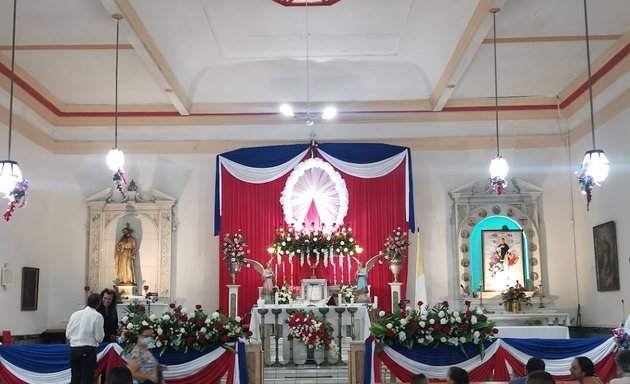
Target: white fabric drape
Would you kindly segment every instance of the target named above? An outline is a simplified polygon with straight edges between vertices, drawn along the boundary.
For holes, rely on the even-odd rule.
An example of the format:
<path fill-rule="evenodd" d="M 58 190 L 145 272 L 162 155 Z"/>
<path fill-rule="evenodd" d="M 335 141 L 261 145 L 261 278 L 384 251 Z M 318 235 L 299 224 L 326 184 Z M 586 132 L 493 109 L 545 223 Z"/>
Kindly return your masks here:
<path fill-rule="evenodd" d="M 337 169 L 354 177 L 367 178 L 375 178 L 384 176 L 390 173 L 399 166 L 402 161 L 406 159 L 407 155 L 407 151 L 405 150 L 398 154 L 389 158 L 377 162 L 361 164 L 346 162 L 335 158 L 319 148 L 319 152 L 323 158 Z"/>

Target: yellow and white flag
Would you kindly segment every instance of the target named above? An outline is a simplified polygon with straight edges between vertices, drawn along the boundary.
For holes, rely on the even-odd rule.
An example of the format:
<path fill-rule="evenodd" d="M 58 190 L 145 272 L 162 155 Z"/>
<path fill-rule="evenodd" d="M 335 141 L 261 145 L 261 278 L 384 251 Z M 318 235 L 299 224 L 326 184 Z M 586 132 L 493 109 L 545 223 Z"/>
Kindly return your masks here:
<path fill-rule="evenodd" d="M 421 252 L 420 233 L 418 228 L 416 232 L 416 268 L 415 291 L 416 302 L 421 301 L 426 304 L 428 302 L 425 277 L 423 257 Z"/>

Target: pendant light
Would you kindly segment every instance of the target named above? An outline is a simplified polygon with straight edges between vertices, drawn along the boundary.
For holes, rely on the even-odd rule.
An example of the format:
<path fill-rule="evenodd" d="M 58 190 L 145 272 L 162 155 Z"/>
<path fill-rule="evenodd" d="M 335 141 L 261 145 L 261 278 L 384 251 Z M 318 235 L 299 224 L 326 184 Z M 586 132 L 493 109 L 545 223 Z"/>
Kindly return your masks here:
<path fill-rule="evenodd" d="M 493 38 L 494 60 L 494 67 L 495 115 L 496 139 L 496 157 L 491 161 L 489 169 L 491 177 L 491 184 L 494 191 L 499 195 L 502 193 L 507 184 L 508 165 L 506 160 L 500 155 L 499 134 L 498 98 L 497 64 L 496 33 L 496 13 L 500 10 L 497 8 L 493 8 L 489 11 L 493 14 Z"/>
<path fill-rule="evenodd" d="M 115 14 L 112 16 L 116 21 L 116 26 L 115 71 L 115 104 L 114 147 L 109 152 L 107 156 L 107 164 L 110 170 L 114 172 L 113 179 L 119 192 L 125 196 L 121 186 L 126 183 L 125 175 L 123 165 L 124 167 L 124 153 L 117 147 L 118 141 L 118 79 L 119 57 L 119 38 L 120 20 L 124 17 L 119 14 Z"/>
<path fill-rule="evenodd" d="M 576 174 L 578 177 L 580 187 L 582 194 L 586 195 L 587 203 L 587 211 L 589 208 L 592 197 L 592 190 L 594 185 L 599 185 L 607 178 L 609 169 L 609 162 L 603 150 L 597 149 L 595 139 L 595 129 L 593 103 L 592 88 L 592 81 L 588 21 L 588 17 L 586 0 L 583 0 L 585 28 L 585 34 L 587 61 L 588 77 L 588 83 L 590 114 L 590 119 L 592 139 L 592 149 L 587 150 Z"/>
<path fill-rule="evenodd" d="M 17 0 L 14 0 L 13 16 L 12 37 L 11 63 L 10 80 L 9 116 L 8 125 L 8 151 L 7 160 L 0 161 L 0 191 L 9 201 L 9 207 L 3 215 L 5 220 L 9 221 L 16 207 L 23 207 L 26 203 L 26 191 L 28 188 L 28 181 L 23 178 L 22 172 L 17 162 L 11 159 L 12 130 L 13 120 L 14 83 L 15 73 L 15 57 L 16 35 Z"/>
<path fill-rule="evenodd" d="M 307 126 L 312 126 L 316 121 L 323 120 L 331 120 L 336 117 L 337 111 L 335 107 L 330 106 L 326 107 L 319 113 L 311 113 L 310 106 L 310 67 L 309 44 L 309 15 L 308 11 L 309 5 L 309 1 L 304 2 L 305 9 L 306 41 L 306 92 L 307 104 L 306 113 L 298 113 L 294 112 L 293 107 L 289 104 L 284 104 L 280 105 L 279 110 L 282 115 L 305 121 Z"/>

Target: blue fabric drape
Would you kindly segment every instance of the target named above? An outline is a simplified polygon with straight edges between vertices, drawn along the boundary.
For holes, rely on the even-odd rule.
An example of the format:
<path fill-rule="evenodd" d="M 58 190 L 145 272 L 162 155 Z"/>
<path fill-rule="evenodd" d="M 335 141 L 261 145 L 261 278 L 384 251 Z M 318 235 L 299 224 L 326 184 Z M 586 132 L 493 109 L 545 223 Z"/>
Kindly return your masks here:
<path fill-rule="evenodd" d="M 328 143 L 324 144 L 319 144 L 319 148 L 336 158 L 343 161 L 352 163 L 363 164 L 377 162 L 394 156 L 406 150 L 406 147 L 395 146 L 386 144 L 370 143 Z"/>
<path fill-rule="evenodd" d="M 582 355 L 600 345 L 609 339 L 608 336 L 603 338 L 573 339 L 524 339 L 504 338 L 502 340 L 514 348 L 526 354 L 538 357 L 544 359 L 559 359 L 572 357 Z"/>
<path fill-rule="evenodd" d="M 373 365 L 372 356 L 372 350 L 373 342 L 371 338 L 367 338 L 365 342 L 364 368 L 364 373 L 363 377 L 366 379 L 372 377 L 372 374 L 371 369 Z"/>
<path fill-rule="evenodd" d="M 196 359 L 213 351 L 217 348 L 223 348 L 220 346 L 212 346 L 202 352 L 200 352 L 191 348 L 184 354 L 182 350 L 178 351 L 173 350 L 169 348 L 165 352 L 162 356 L 159 355 L 160 349 L 156 348 L 152 349 L 151 351 L 156 358 L 161 364 L 168 365 L 175 365 L 185 363 Z"/>
<path fill-rule="evenodd" d="M 14 365 L 33 372 L 44 373 L 52 373 L 61 371 L 70 368 L 70 346 L 67 344 L 55 344 L 45 345 L 37 344 L 35 345 L 20 345 L 0 346 L 0 356 L 8 362 Z M 101 343 L 96 352 L 100 353 L 109 343 Z"/>
<path fill-rule="evenodd" d="M 406 357 L 427 365 L 436 366 L 444 366 L 455 365 L 461 362 L 469 359 L 480 354 L 479 346 L 472 343 L 466 343 L 464 346 L 465 355 L 460 348 L 457 347 L 441 345 L 437 347 L 427 346 L 417 346 L 410 350 L 405 347 L 397 346 L 392 348 L 397 352 L 405 356 Z M 497 340 L 484 343 L 485 348 L 487 348 Z"/>

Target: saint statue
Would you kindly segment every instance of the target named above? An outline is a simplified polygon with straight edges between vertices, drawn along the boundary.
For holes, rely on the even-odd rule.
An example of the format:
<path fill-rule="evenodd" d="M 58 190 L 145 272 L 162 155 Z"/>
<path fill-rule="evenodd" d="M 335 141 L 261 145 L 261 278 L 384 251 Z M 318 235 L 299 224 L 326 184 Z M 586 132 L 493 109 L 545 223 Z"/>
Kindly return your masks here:
<path fill-rule="evenodd" d="M 372 257 L 363 264 L 357 257 L 353 257 L 357 264 L 357 271 L 355 275 L 357 294 L 358 294 L 356 302 L 359 303 L 369 303 L 370 299 L 367 279 L 370 269 L 375 265 L 376 261 L 383 255 L 379 254 Z"/>
<path fill-rule="evenodd" d="M 136 239 L 132 236 L 133 230 L 128 222 L 126 226 L 122 230 L 122 236 L 116 245 L 115 256 L 115 266 L 118 283 L 118 285 L 136 285 L 135 271 L 136 243 Z"/>
<path fill-rule="evenodd" d="M 250 259 L 245 259 L 245 263 L 253 266 L 262 277 L 262 283 L 261 296 L 260 298 L 266 300 L 264 301 L 269 301 L 273 300 L 272 296 L 273 290 L 275 283 L 276 278 L 273 270 L 271 266 L 273 257 L 263 266 L 260 262 Z"/>

